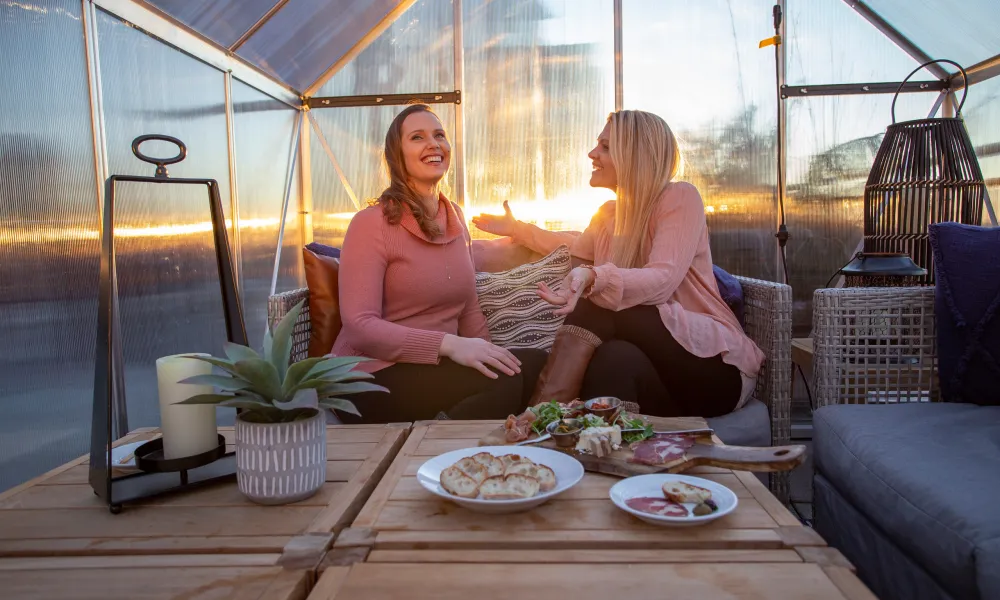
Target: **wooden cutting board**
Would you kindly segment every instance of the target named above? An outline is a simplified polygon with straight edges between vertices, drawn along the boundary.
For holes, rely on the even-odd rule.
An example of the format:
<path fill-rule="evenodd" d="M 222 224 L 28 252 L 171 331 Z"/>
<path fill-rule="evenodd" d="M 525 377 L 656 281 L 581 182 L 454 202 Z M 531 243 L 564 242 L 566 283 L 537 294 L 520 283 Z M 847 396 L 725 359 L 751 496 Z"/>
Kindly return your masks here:
<path fill-rule="evenodd" d="M 627 443 L 623 443 L 621 448 L 603 457 L 578 452 L 571 448 L 561 448 L 551 439 L 532 445 L 566 453 L 578 459 L 586 470 L 621 477 L 658 473 L 680 473 L 692 468 L 704 465 L 739 470 L 758 472 L 771 472 L 792 470 L 804 461 L 806 449 L 804 445 L 765 447 L 753 447 L 731 446 L 715 443 L 710 432 L 698 435 L 684 434 L 685 442 L 679 446 L 687 446 L 679 456 L 677 451 L 671 453 L 678 456 L 657 466 L 631 462 L 634 453 Z M 502 425 L 478 441 L 480 446 L 516 446 L 506 442 L 505 431 Z M 666 431 L 676 429 L 677 420 L 654 417 L 642 417 L 652 424 L 655 431 Z M 538 437 L 533 433 L 531 439 Z"/>

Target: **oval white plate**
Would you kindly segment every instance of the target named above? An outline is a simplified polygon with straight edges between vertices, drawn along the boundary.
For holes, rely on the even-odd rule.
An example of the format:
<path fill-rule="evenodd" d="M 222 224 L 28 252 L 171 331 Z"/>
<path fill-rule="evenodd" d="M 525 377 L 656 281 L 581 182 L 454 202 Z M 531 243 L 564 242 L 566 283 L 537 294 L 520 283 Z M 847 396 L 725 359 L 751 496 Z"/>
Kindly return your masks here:
<path fill-rule="evenodd" d="M 437 495 L 475 512 L 499 514 L 517 512 L 527 510 L 539 505 L 573 487 L 583 478 L 584 469 L 581 463 L 567 454 L 542 448 L 498 446 L 485 446 L 457 450 L 442 454 L 426 461 L 417 471 L 417 479 L 424 488 Z M 556 487 L 548 492 L 541 493 L 531 498 L 507 500 L 491 500 L 462 498 L 448 493 L 440 484 L 440 473 L 463 458 L 482 452 L 487 452 L 495 456 L 518 454 L 538 464 L 544 465 L 552 469 L 556 477 Z"/>
<path fill-rule="evenodd" d="M 738 503 L 737 496 L 728 488 L 711 480 L 678 474 L 652 474 L 631 477 L 623 480 L 613 486 L 610 491 L 610 499 L 620 509 L 648 523 L 664 526 L 690 526 L 703 524 L 719 518 L 733 511 Z M 631 498 L 646 497 L 665 498 L 661 488 L 665 483 L 678 481 L 705 488 L 712 492 L 712 498 L 719 508 L 712 514 L 701 516 L 675 517 L 656 515 L 636 510 L 627 506 L 626 501 Z M 695 505 L 691 503 L 682 504 L 690 511 Z"/>

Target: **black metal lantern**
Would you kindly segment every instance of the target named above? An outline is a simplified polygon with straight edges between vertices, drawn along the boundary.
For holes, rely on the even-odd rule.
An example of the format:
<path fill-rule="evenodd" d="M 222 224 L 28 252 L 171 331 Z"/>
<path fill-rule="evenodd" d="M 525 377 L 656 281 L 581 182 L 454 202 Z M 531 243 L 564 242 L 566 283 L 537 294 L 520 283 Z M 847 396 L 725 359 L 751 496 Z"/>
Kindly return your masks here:
<path fill-rule="evenodd" d="M 889 285 L 933 284 L 934 276 L 928 230 L 930 223 L 950 221 L 979 225 L 987 189 L 960 111 L 967 95 L 967 86 L 954 118 L 931 118 L 895 123 L 895 101 L 905 82 L 921 69 L 935 62 L 946 62 L 955 66 L 966 76 L 965 69 L 953 61 L 940 59 L 918 66 L 900 85 L 892 104 L 892 124 L 888 127 L 865 186 L 864 205 L 864 256 L 880 253 L 872 263 L 884 262 L 885 253 L 909 256 L 926 273 L 918 276 L 911 274 L 889 279 Z M 869 265 L 857 265 L 853 273 L 841 272 L 846 275 L 854 275 L 864 285 L 875 285 L 877 274 L 867 274 L 864 269 Z M 904 271 L 912 269 L 904 265 Z"/>

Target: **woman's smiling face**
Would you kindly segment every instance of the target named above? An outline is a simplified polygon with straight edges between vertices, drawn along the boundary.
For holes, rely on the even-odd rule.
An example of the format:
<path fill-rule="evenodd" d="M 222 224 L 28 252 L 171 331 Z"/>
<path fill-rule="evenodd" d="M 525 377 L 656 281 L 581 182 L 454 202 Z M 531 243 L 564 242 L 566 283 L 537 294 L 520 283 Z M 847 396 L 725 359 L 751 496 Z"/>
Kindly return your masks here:
<path fill-rule="evenodd" d="M 440 121 L 433 113 L 422 111 L 408 115 L 401 125 L 402 141 L 402 151 L 406 172 L 413 181 L 421 187 L 428 185 L 436 185 L 445 175 L 449 169 L 451 148 L 446 134 Z"/>
<path fill-rule="evenodd" d="M 618 184 L 617 179 L 617 173 L 609 151 L 611 125 L 609 121 L 599 135 L 597 145 L 587 156 L 592 160 L 593 168 L 590 181 L 591 187 L 601 187 L 615 190 Z"/>

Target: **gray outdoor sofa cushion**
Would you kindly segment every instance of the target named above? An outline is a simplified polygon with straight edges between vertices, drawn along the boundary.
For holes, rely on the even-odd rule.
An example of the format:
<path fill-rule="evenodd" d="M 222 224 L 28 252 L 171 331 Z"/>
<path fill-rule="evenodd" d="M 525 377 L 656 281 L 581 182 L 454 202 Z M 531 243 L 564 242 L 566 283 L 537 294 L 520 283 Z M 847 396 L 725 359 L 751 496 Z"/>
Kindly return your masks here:
<path fill-rule="evenodd" d="M 771 446 L 771 417 L 765 404 L 757 399 L 750 399 L 742 408 L 729 414 L 707 419 L 709 426 L 714 429 L 719 438 L 727 445 L 762 447 Z"/>
<path fill-rule="evenodd" d="M 816 471 L 830 482 L 842 496 L 869 519 L 881 532 L 957 598 L 1000 598 L 1000 407 L 987 407 L 968 404 L 922 403 L 897 405 L 838 405 L 823 407 L 814 413 L 814 442 Z"/>

